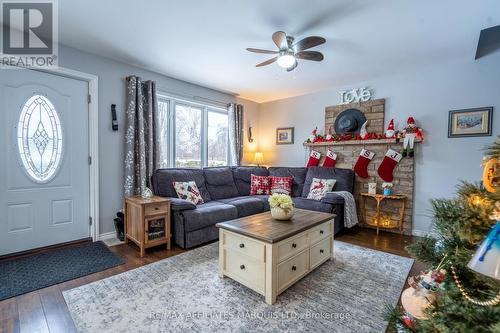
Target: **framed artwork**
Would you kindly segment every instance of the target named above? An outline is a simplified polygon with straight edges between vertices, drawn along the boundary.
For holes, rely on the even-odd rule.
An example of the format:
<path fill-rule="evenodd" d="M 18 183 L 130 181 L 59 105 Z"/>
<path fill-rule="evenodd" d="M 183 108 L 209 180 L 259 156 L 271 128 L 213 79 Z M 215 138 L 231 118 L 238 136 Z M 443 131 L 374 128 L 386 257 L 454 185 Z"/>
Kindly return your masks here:
<path fill-rule="evenodd" d="M 276 144 L 293 144 L 294 142 L 294 127 L 288 127 L 286 128 L 277 128 L 276 131 Z"/>
<path fill-rule="evenodd" d="M 480 107 L 482 108 L 477 108 L 449 111 L 448 137 L 452 138 L 457 137 L 467 137 L 488 136 L 492 136 L 492 125 L 493 107 Z"/>

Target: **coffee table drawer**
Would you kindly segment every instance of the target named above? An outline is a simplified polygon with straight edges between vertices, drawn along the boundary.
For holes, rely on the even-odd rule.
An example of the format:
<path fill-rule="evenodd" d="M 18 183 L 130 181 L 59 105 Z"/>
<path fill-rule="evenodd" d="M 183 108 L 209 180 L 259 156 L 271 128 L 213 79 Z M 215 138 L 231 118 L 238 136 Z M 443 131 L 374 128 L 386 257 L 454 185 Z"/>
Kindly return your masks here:
<path fill-rule="evenodd" d="M 309 252 L 306 248 L 306 250 L 289 259 L 278 265 L 277 269 L 278 277 L 278 294 L 292 284 L 298 279 L 307 273 L 309 269 Z"/>
<path fill-rule="evenodd" d="M 296 254 L 308 247 L 308 241 L 307 234 L 305 233 L 298 237 L 288 240 L 283 241 L 278 244 L 278 263 Z"/>
<path fill-rule="evenodd" d="M 265 264 L 256 260 L 229 249 L 230 250 L 224 250 L 225 256 L 225 270 L 235 279 L 253 289 L 259 292 L 264 292 L 265 288 Z"/>
<path fill-rule="evenodd" d="M 310 250 L 310 266 L 312 270 L 314 268 L 323 262 L 330 258 L 332 249 L 331 238 L 329 237 L 312 246 Z"/>
<path fill-rule="evenodd" d="M 224 232 L 224 246 L 237 250 L 242 253 L 248 256 L 256 259 L 260 261 L 264 262 L 265 250 L 265 245 L 261 243 L 252 240 L 246 237 L 226 232 Z"/>
<path fill-rule="evenodd" d="M 309 231 L 310 243 L 312 245 L 316 243 L 318 241 L 332 234 L 332 224 L 331 222 L 327 222 L 314 228 Z"/>

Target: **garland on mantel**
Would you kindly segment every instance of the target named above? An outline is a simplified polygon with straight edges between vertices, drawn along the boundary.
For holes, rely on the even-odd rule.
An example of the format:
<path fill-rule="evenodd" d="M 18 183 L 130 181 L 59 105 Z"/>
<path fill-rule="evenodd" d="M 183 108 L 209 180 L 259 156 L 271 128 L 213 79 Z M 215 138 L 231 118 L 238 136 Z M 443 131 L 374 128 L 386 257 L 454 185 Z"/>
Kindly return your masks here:
<path fill-rule="evenodd" d="M 313 135 L 303 143 L 326 143 L 331 142 L 350 141 L 354 141 L 377 140 L 382 140 L 393 139 L 395 138 L 389 138 L 383 133 L 379 134 L 374 132 L 369 132 L 365 138 L 362 138 L 359 133 L 353 134 L 344 134 L 340 135 L 334 134 L 329 134 L 325 135 L 317 134 Z M 395 139 L 396 143 L 399 140 Z"/>

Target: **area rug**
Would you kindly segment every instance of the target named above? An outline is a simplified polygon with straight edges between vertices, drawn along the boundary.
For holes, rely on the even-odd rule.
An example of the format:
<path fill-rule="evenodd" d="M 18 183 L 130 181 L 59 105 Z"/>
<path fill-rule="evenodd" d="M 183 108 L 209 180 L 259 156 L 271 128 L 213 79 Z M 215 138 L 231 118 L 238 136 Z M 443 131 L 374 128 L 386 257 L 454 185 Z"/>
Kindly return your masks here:
<path fill-rule="evenodd" d="M 325 263 L 280 295 L 274 305 L 264 303 L 264 297 L 228 278 L 221 279 L 218 275 L 218 243 L 212 244 L 96 282 L 63 292 L 63 294 L 78 331 L 83 332 L 304 332 L 384 332 L 387 325 L 383 318 L 386 304 L 396 304 L 414 260 L 335 241 L 334 260 Z"/>
<path fill-rule="evenodd" d="M 16 259 L 7 260 L 0 262 L 0 300 L 5 299 L 63 282 L 94 273 L 119 265 L 123 263 L 122 259 L 110 251 L 106 245 L 101 242 L 96 242 L 75 246 L 52 250 L 34 255 Z"/>

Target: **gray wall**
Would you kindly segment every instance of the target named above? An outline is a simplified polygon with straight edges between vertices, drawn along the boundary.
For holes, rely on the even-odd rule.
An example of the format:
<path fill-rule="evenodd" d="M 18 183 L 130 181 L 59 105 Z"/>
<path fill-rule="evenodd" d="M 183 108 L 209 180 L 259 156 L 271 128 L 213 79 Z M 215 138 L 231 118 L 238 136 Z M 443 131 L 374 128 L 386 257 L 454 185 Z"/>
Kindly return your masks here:
<path fill-rule="evenodd" d="M 338 91 L 365 86 L 372 88 L 375 98 L 386 98 L 386 126 L 391 118 L 395 118 L 398 128 L 404 125 L 408 116 L 413 115 L 425 132 L 425 142 L 418 147 L 416 159 L 416 176 L 414 222 L 414 234 L 427 233 L 430 229 L 430 198 L 451 196 L 459 179 L 475 181 L 480 179 L 482 172 L 480 165 L 482 160 L 481 148 L 493 141 L 495 137 L 461 138 L 447 138 L 448 110 L 485 106 L 494 106 L 493 127 L 494 136 L 500 134 L 500 53 L 498 52 L 474 62 L 472 54 L 462 61 L 420 68 L 411 72 L 399 73 L 392 73 L 376 80 L 354 84 L 348 87 L 335 87 L 327 91 L 260 104 L 258 147 L 264 154 L 267 165 L 305 166 L 306 154 L 302 144 L 314 127 L 324 128 L 324 107 L 338 103 Z M 275 128 L 295 126 L 295 144 L 275 146 Z"/>
<path fill-rule="evenodd" d="M 258 104 L 253 102 L 237 98 L 231 95 L 175 79 L 105 58 L 96 56 L 60 45 L 59 54 L 59 66 L 99 76 L 99 129 L 100 211 L 100 234 L 114 231 L 113 220 L 115 214 L 122 206 L 124 133 L 123 129 L 124 123 L 125 86 L 124 77 L 134 74 L 146 79 L 155 80 L 159 91 L 165 91 L 184 96 L 198 96 L 226 103 L 237 101 L 245 105 L 245 109 L 248 109 L 248 117 L 252 117 L 252 109 L 255 113 L 258 108 Z M 111 129 L 110 104 L 117 104 L 118 117 L 120 130 L 114 133 Z"/>

